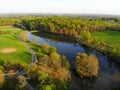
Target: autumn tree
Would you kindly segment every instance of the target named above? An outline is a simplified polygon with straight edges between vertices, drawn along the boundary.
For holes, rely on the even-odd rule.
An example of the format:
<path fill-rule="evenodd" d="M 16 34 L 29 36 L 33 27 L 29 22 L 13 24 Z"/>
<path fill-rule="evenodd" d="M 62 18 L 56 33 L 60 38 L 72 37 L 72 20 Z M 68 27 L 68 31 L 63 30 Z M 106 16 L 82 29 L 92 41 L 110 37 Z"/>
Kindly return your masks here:
<path fill-rule="evenodd" d="M 99 68 L 98 59 L 96 57 L 92 55 L 88 56 L 88 55 L 84 53 L 85 54 L 79 53 L 76 58 L 75 62 L 76 68 L 77 73 L 82 77 L 90 77 L 97 76 Z"/>
<path fill-rule="evenodd" d="M 33 44 L 37 44 L 38 42 L 38 37 L 36 36 L 34 36 L 32 42 Z"/>
<path fill-rule="evenodd" d="M 67 59 L 65 55 L 64 55 L 62 56 L 61 57 L 61 65 L 66 68 L 69 69 L 70 68 L 70 64 Z"/>
<path fill-rule="evenodd" d="M 18 80 L 19 84 L 18 82 L 18 87 L 22 90 L 24 87 L 25 89 L 25 87 L 27 83 L 26 78 L 24 76 L 20 75 L 19 77 L 18 75 Z"/>
<path fill-rule="evenodd" d="M 93 38 L 90 33 L 89 31 L 83 30 L 79 33 L 81 34 L 78 36 L 78 40 L 81 42 L 85 43 L 89 43 L 93 42 Z"/>
<path fill-rule="evenodd" d="M 4 75 L 3 71 L 3 67 L 1 66 L 0 66 L 0 86 L 1 88 L 3 84 L 5 79 L 3 73 Z"/>
<path fill-rule="evenodd" d="M 36 78 L 36 77 L 38 74 L 38 65 L 34 63 L 32 64 L 31 65 L 28 69 L 27 71 L 27 75 L 32 78 Z"/>
<path fill-rule="evenodd" d="M 28 41 L 29 40 L 29 36 L 28 36 L 26 31 L 22 31 L 19 36 L 21 40 L 26 41 Z"/>

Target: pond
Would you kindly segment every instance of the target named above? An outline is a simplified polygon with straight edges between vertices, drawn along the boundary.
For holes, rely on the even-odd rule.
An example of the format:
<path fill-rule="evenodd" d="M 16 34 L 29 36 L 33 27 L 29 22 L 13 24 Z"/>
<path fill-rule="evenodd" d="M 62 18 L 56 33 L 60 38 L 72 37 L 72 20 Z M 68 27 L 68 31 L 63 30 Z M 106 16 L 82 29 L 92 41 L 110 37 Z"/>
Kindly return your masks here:
<path fill-rule="evenodd" d="M 31 42 L 35 39 L 33 38 L 37 38 L 38 41 L 36 42 L 41 43 L 46 43 L 50 45 L 55 47 L 58 53 L 62 55 L 65 55 L 69 61 L 71 65 L 72 78 L 70 83 L 69 84 L 69 90 L 97 90 L 120 90 L 120 65 L 109 59 L 108 58 L 107 56 L 102 54 L 93 49 L 84 47 L 78 43 L 76 42 L 74 42 L 73 37 L 61 35 L 57 35 L 46 33 L 39 32 L 37 33 L 31 34 L 29 31 L 28 34 L 30 42 Z M 97 78 L 81 78 L 75 74 L 75 70 L 74 63 L 75 58 L 78 52 L 85 53 L 87 53 L 89 55 L 95 55 L 99 60 L 99 68 L 100 66 L 99 74 Z"/>

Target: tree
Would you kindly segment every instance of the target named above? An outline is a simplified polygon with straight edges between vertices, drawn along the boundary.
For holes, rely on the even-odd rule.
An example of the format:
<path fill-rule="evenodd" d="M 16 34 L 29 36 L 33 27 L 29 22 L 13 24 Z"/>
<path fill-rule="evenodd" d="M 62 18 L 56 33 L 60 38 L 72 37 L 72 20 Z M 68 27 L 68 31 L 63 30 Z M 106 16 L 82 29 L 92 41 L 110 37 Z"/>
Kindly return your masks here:
<path fill-rule="evenodd" d="M 37 44 L 38 42 L 38 37 L 36 36 L 34 36 L 32 42 L 33 44 Z"/>
<path fill-rule="evenodd" d="M 24 41 L 29 41 L 29 36 L 28 38 L 27 32 L 23 31 L 20 33 L 20 39 Z"/>
<path fill-rule="evenodd" d="M 51 86 L 49 85 L 45 85 L 41 87 L 40 90 L 52 90 Z"/>
<path fill-rule="evenodd" d="M 61 58 L 61 65 L 66 68 L 69 69 L 70 67 L 70 65 L 66 57 L 66 56 L 63 55 Z"/>
<path fill-rule="evenodd" d="M 50 54 L 56 52 L 56 48 L 54 47 L 49 47 L 49 52 Z"/>
<path fill-rule="evenodd" d="M 61 64 L 60 61 L 61 63 L 60 55 L 55 52 L 53 53 L 51 53 L 50 58 L 52 67 L 53 67 L 57 69 Z"/>
<path fill-rule="evenodd" d="M 54 33 L 55 32 L 55 28 L 54 23 L 50 23 L 49 25 L 50 29 L 50 31 Z"/>
<path fill-rule="evenodd" d="M 27 82 L 25 77 L 21 75 L 19 76 L 18 77 L 18 82 L 19 82 L 18 86 L 21 90 L 26 86 Z"/>
<path fill-rule="evenodd" d="M 83 30 L 79 33 L 81 34 L 78 36 L 78 40 L 84 43 L 89 43 L 93 42 L 93 37 L 91 35 L 89 31 Z"/>
<path fill-rule="evenodd" d="M 32 78 L 35 78 L 38 74 L 38 65 L 34 63 L 33 64 L 32 63 L 30 67 L 27 71 L 27 75 Z"/>
<path fill-rule="evenodd" d="M 82 77 L 90 77 L 97 76 L 99 68 L 98 60 L 95 56 L 91 55 L 89 56 L 85 54 L 79 53 L 76 58 L 75 64 L 76 66 L 76 70 L 78 74 Z"/>
<path fill-rule="evenodd" d="M 0 68 L 0 86 L 1 88 L 3 84 L 5 79 L 4 80 L 3 70 L 1 69 L 1 65 Z"/>

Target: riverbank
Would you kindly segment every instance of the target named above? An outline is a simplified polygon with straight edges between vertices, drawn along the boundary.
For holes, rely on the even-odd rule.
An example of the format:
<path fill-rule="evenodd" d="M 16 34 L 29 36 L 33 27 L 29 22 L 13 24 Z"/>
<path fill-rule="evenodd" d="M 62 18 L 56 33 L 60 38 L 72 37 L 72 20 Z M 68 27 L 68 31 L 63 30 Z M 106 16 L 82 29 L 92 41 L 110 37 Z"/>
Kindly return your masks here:
<path fill-rule="evenodd" d="M 72 39 L 71 43 L 72 42 L 78 42 L 85 47 L 85 46 L 96 50 L 108 56 L 108 58 L 120 64 L 120 58 L 119 60 L 120 56 L 120 51 L 119 53 L 120 49 L 119 51 L 120 47 L 119 49 L 120 41 L 119 42 L 120 38 L 120 33 L 116 31 L 109 31 L 97 32 L 91 33 L 92 37 L 95 38 L 96 41 L 92 43 L 88 43 L 80 42 L 77 40 L 77 36 L 69 35 L 65 35 L 52 33 L 50 32 L 51 33 L 47 32 L 42 32 L 42 31 L 38 33 L 40 34 L 36 33 L 32 33 L 34 34 L 39 36 L 39 35 L 44 37 L 46 38 L 50 38 L 51 36 L 52 40 L 56 40 L 55 36 L 60 36 L 56 39 L 58 40 L 59 37 L 68 37 L 67 40 L 65 39 L 67 38 L 62 39 L 64 38 L 60 38 L 60 41 L 70 41 L 69 39 Z"/>
<path fill-rule="evenodd" d="M 92 33 L 92 35 L 95 39 L 96 37 L 96 40 L 101 41 L 102 43 L 102 41 L 106 43 L 106 46 L 105 47 L 109 48 L 109 49 L 104 48 L 105 49 L 101 51 L 109 56 L 109 58 L 110 58 L 114 60 L 115 61 L 120 64 L 120 32 L 118 31 L 103 31 L 105 32 L 100 32 Z M 110 48 L 112 48 L 111 49 L 110 51 Z"/>
<path fill-rule="evenodd" d="M 107 51 L 104 49 L 98 48 L 100 47 L 95 47 L 91 44 L 88 44 L 90 45 L 83 43 L 79 43 L 82 44 L 83 47 L 87 47 L 98 51 L 99 52 L 105 54 L 103 55 L 107 55 L 107 57 L 111 60 L 112 60 L 117 63 L 120 64 L 120 54 L 118 53 L 114 53 L 114 54 L 111 52 Z"/>
<path fill-rule="evenodd" d="M 120 40 L 119 42 L 120 38 L 120 32 L 114 31 L 103 31 L 105 32 L 101 32 L 91 33 L 91 35 L 89 32 L 83 33 L 78 36 L 77 36 L 76 40 L 81 44 L 84 46 L 94 49 L 106 55 L 112 60 L 113 60 L 118 63 L 120 64 L 120 49 L 119 44 L 120 46 Z M 88 36 L 86 33 L 89 33 L 89 34 Z M 85 33 L 86 35 L 84 36 Z M 87 39 L 84 39 L 85 38 Z"/>

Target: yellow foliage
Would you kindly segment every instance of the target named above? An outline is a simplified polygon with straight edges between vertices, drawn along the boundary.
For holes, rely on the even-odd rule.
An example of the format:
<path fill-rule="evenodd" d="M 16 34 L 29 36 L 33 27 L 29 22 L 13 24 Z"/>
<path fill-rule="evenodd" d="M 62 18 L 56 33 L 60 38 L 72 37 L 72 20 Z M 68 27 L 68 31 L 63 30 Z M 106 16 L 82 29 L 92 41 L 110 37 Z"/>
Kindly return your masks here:
<path fill-rule="evenodd" d="M 30 40 L 29 39 L 28 34 L 27 36 L 27 32 L 23 31 L 22 31 L 20 35 L 21 40 L 26 41 Z"/>
<path fill-rule="evenodd" d="M 86 54 L 79 54 L 76 58 L 76 63 L 75 61 L 76 66 L 76 70 L 81 77 L 88 77 L 97 76 L 99 68 L 98 61 L 98 60 L 95 56 L 89 55 L 91 56 L 87 56 Z"/>
<path fill-rule="evenodd" d="M 33 78 L 37 76 L 38 72 L 38 68 L 37 64 L 33 63 L 27 71 L 27 74 L 28 76 Z"/>
<path fill-rule="evenodd" d="M 1 88 L 4 82 L 4 77 L 3 72 L 0 68 L 0 86 Z"/>

